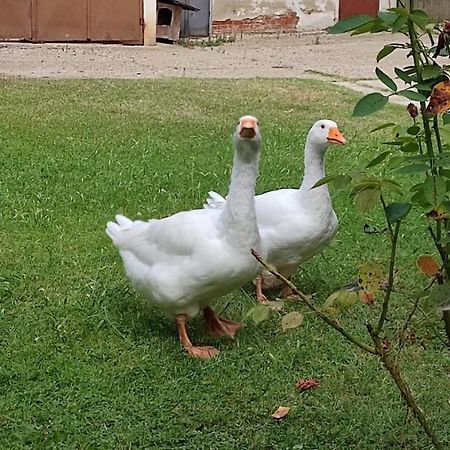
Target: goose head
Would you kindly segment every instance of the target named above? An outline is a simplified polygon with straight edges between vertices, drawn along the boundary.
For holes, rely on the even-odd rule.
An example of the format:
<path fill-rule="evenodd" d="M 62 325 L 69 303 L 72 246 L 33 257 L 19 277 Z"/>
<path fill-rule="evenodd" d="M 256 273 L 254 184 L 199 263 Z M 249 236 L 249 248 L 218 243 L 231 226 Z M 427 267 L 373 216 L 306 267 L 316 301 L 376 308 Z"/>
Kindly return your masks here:
<path fill-rule="evenodd" d="M 261 144 L 261 136 L 259 128 L 258 121 L 254 116 L 247 115 L 240 118 L 233 136 L 233 143 L 238 153 L 242 159 L 247 160 L 255 159 L 259 152 Z"/>
<path fill-rule="evenodd" d="M 307 141 L 311 145 L 315 148 L 320 151 L 324 151 L 332 144 L 338 144 L 342 145 L 346 144 L 346 140 L 343 135 L 340 131 L 337 125 L 334 121 L 324 119 L 316 122 L 311 128 L 308 134 Z"/>

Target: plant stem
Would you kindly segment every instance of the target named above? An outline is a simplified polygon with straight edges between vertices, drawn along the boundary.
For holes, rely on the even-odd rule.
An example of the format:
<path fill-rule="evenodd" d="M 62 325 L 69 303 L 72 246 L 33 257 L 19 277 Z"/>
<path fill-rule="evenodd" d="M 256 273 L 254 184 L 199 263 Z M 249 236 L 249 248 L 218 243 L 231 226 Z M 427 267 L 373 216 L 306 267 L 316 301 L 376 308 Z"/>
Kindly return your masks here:
<path fill-rule="evenodd" d="M 386 318 L 389 307 L 389 303 L 391 294 L 393 288 L 394 280 L 394 275 L 396 255 L 398 240 L 399 231 L 401 223 L 401 220 L 397 220 L 391 246 L 390 264 L 389 268 L 388 283 L 386 290 L 382 307 L 382 311 L 377 325 L 374 331 L 375 334 L 378 335 L 382 329 Z"/>
<path fill-rule="evenodd" d="M 382 194 L 380 192 L 380 200 L 382 204 L 384 213 L 386 217 L 387 206 L 386 203 Z M 390 236 L 391 242 L 392 242 L 394 238 L 394 234 L 391 223 L 388 220 L 387 223 Z"/>
<path fill-rule="evenodd" d="M 444 450 L 443 444 L 439 441 L 421 408 L 417 405 L 409 387 L 406 383 L 401 373 L 400 368 L 387 349 L 385 349 L 377 332 L 369 323 L 367 327 L 374 343 L 377 354 L 385 367 L 388 370 L 401 393 L 408 406 L 412 411 L 414 415 L 419 422 L 437 450 Z"/>
<path fill-rule="evenodd" d="M 435 175 L 437 173 L 434 163 L 434 154 L 431 131 L 428 116 L 426 110 L 426 105 L 424 101 L 420 101 L 420 107 L 425 136 L 425 140 L 429 162 L 431 173 Z M 409 17 L 407 21 L 408 25 L 408 33 L 411 43 L 411 50 L 414 62 L 414 65 L 417 77 L 418 84 L 423 83 L 422 72 L 422 64 L 419 57 L 418 45 L 418 37 L 414 25 L 414 23 Z"/>
<path fill-rule="evenodd" d="M 450 309 L 446 309 L 442 311 L 442 317 L 445 325 L 445 329 L 448 341 L 447 345 L 449 345 L 450 347 Z"/>
<path fill-rule="evenodd" d="M 433 121 L 433 128 L 435 133 L 438 150 L 439 153 L 443 153 L 442 141 L 441 139 L 439 127 L 438 118 L 437 116 L 434 116 Z"/>
<path fill-rule="evenodd" d="M 362 349 L 372 354 L 376 354 L 376 350 L 350 333 L 341 326 L 336 319 L 330 317 L 320 311 L 314 304 L 309 297 L 299 290 L 293 283 L 278 272 L 272 267 L 266 263 L 256 251 L 252 249 L 251 252 L 254 257 L 258 260 L 263 267 L 281 281 L 291 288 L 294 293 L 298 295 L 313 312 L 320 318 L 344 336 L 348 340 Z"/>
<path fill-rule="evenodd" d="M 417 297 L 414 302 L 413 307 L 410 312 L 403 326 L 399 336 L 399 340 L 400 346 L 397 353 L 397 359 L 399 356 L 401 351 L 404 346 L 405 340 L 405 335 L 408 328 L 410 322 L 416 311 L 418 307 L 419 301 L 419 297 Z"/>

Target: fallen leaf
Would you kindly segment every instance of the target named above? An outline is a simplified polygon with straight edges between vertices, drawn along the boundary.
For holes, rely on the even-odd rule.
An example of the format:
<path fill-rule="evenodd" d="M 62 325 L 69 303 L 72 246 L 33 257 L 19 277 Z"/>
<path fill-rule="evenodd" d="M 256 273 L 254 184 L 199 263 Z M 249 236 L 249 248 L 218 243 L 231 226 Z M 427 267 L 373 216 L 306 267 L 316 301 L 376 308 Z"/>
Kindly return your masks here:
<path fill-rule="evenodd" d="M 281 323 L 282 330 L 285 331 L 289 329 L 294 329 L 298 327 L 303 323 L 304 317 L 302 313 L 295 311 L 294 311 L 287 314 L 282 318 Z"/>
<path fill-rule="evenodd" d="M 290 409 L 289 407 L 280 406 L 272 415 L 272 418 L 276 420 L 280 420 L 282 419 L 289 413 Z"/>
<path fill-rule="evenodd" d="M 340 290 L 333 293 L 327 298 L 321 310 L 323 312 L 327 312 L 333 314 L 344 311 L 348 309 L 354 305 L 358 301 L 358 297 L 357 292 L 353 289 L 346 289 L 344 290 Z"/>
<path fill-rule="evenodd" d="M 361 301 L 365 304 L 369 305 L 373 305 L 375 301 L 375 297 L 373 293 L 365 290 L 360 290 L 358 293 L 358 295 Z"/>
<path fill-rule="evenodd" d="M 278 312 L 283 311 L 284 307 L 284 300 L 282 299 L 278 299 L 275 301 L 267 301 L 266 305 L 270 308 L 271 311 Z"/>
<path fill-rule="evenodd" d="M 419 270 L 425 275 L 429 277 L 434 277 L 438 275 L 440 271 L 440 267 L 438 263 L 435 258 L 429 255 L 421 255 L 416 259 L 416 264 Z"/>
<path fill-rule="evenodd" d="M 246 317 L 251 317 L 256 325 L 268 319 L 270 316 L 271 309 L 268 306 L 261 304 L 258 305 L 252 308 L 247 312 Z"/>
<path fill-rule="evenodd" d="M 306 390 L 315 388 L 320 386 L 320 382 L 317 380 L 313 378 L 303 379 L 304 378 L 300 379 L 296 382 L 296 388 L 298 389 L 302 392 Z"/>

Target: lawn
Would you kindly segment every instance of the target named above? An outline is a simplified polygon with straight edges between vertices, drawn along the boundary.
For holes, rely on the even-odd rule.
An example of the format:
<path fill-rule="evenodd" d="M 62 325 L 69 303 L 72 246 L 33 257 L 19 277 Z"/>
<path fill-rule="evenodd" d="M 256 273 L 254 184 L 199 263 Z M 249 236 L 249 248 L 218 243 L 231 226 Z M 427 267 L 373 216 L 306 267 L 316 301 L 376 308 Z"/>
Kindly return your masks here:
<path fill-rule="evenodd" d="M 117 252 L 104 232 L 106 222 L 120 211 L 131 218 L 161 217 L 181 210 L 201 207 L 208 190 L 227 193 L 232 157 L 230 136 L 238 117 L 249 112 L 259 118 L 264 140 L 257 192 L 299 185 L 302 174 L 302 150 L 308 128 L 319 118 L 335 119 L 350 144 L 330 150 L 326 161 L 329 174 L 361 168 L 380 151 L 389 131 L 368 134 L 369 129 L 388 120 L 409 119 L 400 106 L 392 106 L 368 119 L 350 118 L 358 94 L 310 80 L 251 80 L 86 81 L 0 80 L 0 219 L 0 448 L 115 449 L 428 449 L 431 445 L 414 420 L 409 416 L 395 386 L 376 360 L 351 346 L 298 303 L 289 303 L 288 310 L 300 309 L 306 315 L 303 326 L 283 333 L 277 313 L 258 327 L 243 317 L 255 303 L 250 286 L 234 292 L 217 302 L 216 310 L 248 324 L 234 342 L 205 336 L 200 319 L 189 324 L 193 341 L 217 346 L 221 351 L 218 358 L 208 361 L 189 359 L 181 350 L 174 326 L 130 288 Z M 342 225 L 336 239 L 323 253 L 307 263 L 294 279 L 304 291 L 315 293 L 319 304 L 332 292 L 356 277 L 358 263 L 364 260 L 386 263 L 388 246 L 382 236 L 363 234 L 364 223 L 380 227 L 380 212 L 358 215 L 347 193 L 335 193 L 334 204 Z M 419 316 L 413 322 L 416 338 L 408 343 L 401 361 L 418 401 L 427 412 L 441 439 L 449 443 L 450 417 L 449 353 Z M 395 330 L 408 306 L 407 287 L 422 281 L 412 261 L 427 248 L 424 219 L 415 210 L 410 214 L 399 253 L 400 280 L 388 329 Z M 365 320 L 379 312 L 361 304 L 343 315 L 342 322 L 365 337 Z M 321 387 L 301 393 L 294 387 L 297 378 L 318 377 Z M 292 407 L 289 415 L 278 424 L 269 417 L 279 405 Z M 396 178 L 407 186 L 413 180 Z"/>

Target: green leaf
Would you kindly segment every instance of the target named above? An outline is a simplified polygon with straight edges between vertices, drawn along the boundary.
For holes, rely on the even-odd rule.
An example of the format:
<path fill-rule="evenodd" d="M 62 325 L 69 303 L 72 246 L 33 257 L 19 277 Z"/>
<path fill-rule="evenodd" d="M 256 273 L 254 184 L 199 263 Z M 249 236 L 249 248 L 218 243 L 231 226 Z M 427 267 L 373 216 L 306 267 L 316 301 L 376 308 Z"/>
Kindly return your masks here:
<path fill-rule="evenodd" d="M 426 200 L 432 205 L 436 207 L 440 205 L 444 201 L 447 190 L 447 183 L 445 178 L 441 176 L 428 176 L 423 185 L 423 193 Z"/>
<path fill-rule="evenodd" d="M 380 193 L 379 189 L 366 189 L 357 193 L 355 198 L 355 202 L 357 211 L 363 214 L 371 210 L 378 202 L 380 198 Z"/>
<path fill-rule="evenodd" d="M 382 181 L 382 186 L 392 191 L 401 195 L 403 194 L 402 190 L 401 189 L 402 186 L 398 183 L 392 180 L 391 180 L 386 179 Z"/>
<path fill-rule="evenodd" d="M 425 81 L 426 80 L 438 77 L 439 76 L 443 73 L 443 68 L 436 64 L 433 65 L 427 65 L 423 67 L 422 73 L 422 77 Z"/>
<path fill-rule="evenodd" d="M 381 125 L 380 125 L 375 128 L 371 130 L 370 129 L 370 133 L 378 131 L 386 128 L 393 127 L 397 124 L 391 122 L 389 123 L 385 123 Z"/>
<path fill-rule="evenodd" d="M 408 11 L 406 8 L 400 7 L 392 7 L 394 8 L 389 8 L 386 10 L 394 12 L 405 17 L 407 17 L 408 13 Z"/>
<path fill-rule="evenodd" d="M 312 188 L 313 189 L 329 183 L 342 175 L 330 175 L 323 178 L 317 182 L 315 184 Z"/>
<path fill-rule="evenodd" d="M 370 21 L 360 26 L 352 31 L 351 36 L 354 36 L 370 32 L 372 32 L 372 30 L 375 25 L 375 21 Z"/>
<path fill-rule="evenodd" d="M 386 216 L 388 221 L 392 224 L 406 217 L 411 209 L 411 203 L 397 202 L 389 204 L 386 208 Z"/>
<path fill-rule="evenodd" d="M 412 126 L 407 129 L 407 133 L 414 136 L 418 134 L 420 131 L 420 127 L 416 125 L 415 125 L 413 126 Z"/>
<path fill-rule="evenodd" d="M 410 164 L 412 165 L 405 166 L 401 168 L 397 171 L 397 173 L 405 175 L 413 174 L 418 173 L 423 173 L 429 170 L 429 166 L 425 164 Z"/>
<path fill-rule="evenodd" d="M 381 82 L 387 86 L 390 89 L 395 92 L 397 91 L 397 86 L 395 82 L 386 74 L 380 69 L 377 67 L 375 71 L 377 76 Z"/>
<path fill-rule="evenodd" d="M 382 183 L 378 180 L 370 179 L 364 179 L 354 185 L 351 191 L 351 196 L 354 196 L 360 192 L 366 189 L 380 189 Z"/>
<path fill-rule="evenodd" d="M 373 167 L 379 164 L 385 160 L 392 152 L 390 151 L 386 151 L 381 153 L 368 163 L 366 167 L 368 168 Z"/>
<path fill-rule="evenodd" d="M 416 91 L 405 89 L 407 90 L 402 90 L 397 92 L 397 94 L 407 98 L 411 100 L 418 101 L 425 101 L 428 99 L 424 95 Z"/>
<path fill-rule="evenodd" d="M 394 71 L 398 77 L 406 83 L 411 84 L 413 80 L 412 79 L 409 74 L 402 70 L 398 68 L 394 68 Z"/>
<path fill-rule="evenodd" d="M 322 307 L 320 311 L 326 312 L 337 313 L 342 312 L 348 309 L 354 305 L 358 302 L 358 295 L 356 291 L 340 290 L 333 293 L 327 298 Z"/>
<path fill-rule="evenodd" d="M 433 306 L 438 308 L 442 308 L 447 307 L 450 303 L 450 283 L 448 282 L 443 284 L 435 284 L 432 288 L 430 292 L 430 300 Z"/>
<path fill-rule="evenodd" d="M 381 21 L 390 26 L 392 26 L 395 21 L 399 15 L 399 14 L 393 11 L 379 11 L 378 13 L 378 17 L 379 17 Z"/>
<path fill-rule="evenodd" d="M 450 113 L 445 113 L 442 116 L 444 126 L 445 125 L 450 124 Z"/>
<path fill-rule="evenodd" d="M 428 23 L 430 19 L 427 13 L 423 10 L 419 9 L 414 9 L 416 10 L 411 11 L 409 15 L 411 19 L 422 31 L 426 32 L 427 28 L 426 28 Z"/>
<path fill-rule="evenodd" d="M 354 109 L 353 114 L 354 117 L 361 117 L 366 116 L 375 112 L 379 110 L 385 106 L 388 101 L 388 97 L 383 95 L 380 93 L 375 92 L 370 94 L 369 94 L 359 100 Z"/>
<path fill-rule="evenodd" d="M 423 193 L 423 189 L 419 191 L 415 192 L 413 196 L 411 198 L 411 202 L 415 204 L 417 204 L 424 208 L 428 208 L 431 206 L 426 200 Z"/>
<path fill-rule="evenodd" d="M 392 32 L 395 33 L 400 31 L 405 25 L 407 21 L 407 17 L 402 15 L 399 15 L 392 25 Z"/>
<path fill-rule="evenodd" d="M 252 308 L 247 312 L 246 317 L 250 316 L 256 325 L 266 320 L 270 317 L 271 310 L 268 306 L 261 304 L 258 305 Z"/>
<path fill-rule="evenodd" d="M 393 52 L 393 51 L 397 48 L 390 45 L 386 45 L 379 51 L 376 58 L 377 62 L 381 61 L 384 58 Z"/>
<path fill-rule="evenodd" d="M 342 20 L 337 23 L 333 26 L 328 29 L 328 32 L 332 34 L 338 34 L 347 32 L 355 29 L 366 23 L 376 20 L 372 17 L 367 15 L 356 15 L 358 16 L 353 16 Z"/>
<path fill-rule="evenodd" d="M 294 329 L 298 327 L 303 323 L 304 317 L 300 312 L 294 311 L 287 314 L 282 318 L 281 323 L 282 330 L 285 331 L 289 329 Z"/>
<path fill-rule="evenodd" d="M 333 188 L 336 191 L 342 191 L 347 189 L 351 181 L 351 177 L 348 175 L 337 175 L 334 179 L 329 182 L 329 183 Z"/>
<path fill-rule="evenodd" d="M 406 144 L 402 146 L 400 150 L 407 153 L 414 153 L 418 152 L 419 148 L 418 143 L 414 141 L 413 142 L 409 142 Z"/>

